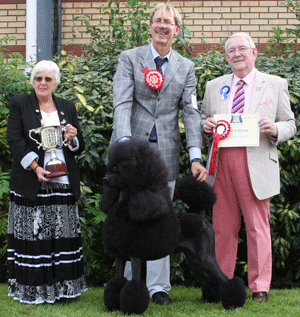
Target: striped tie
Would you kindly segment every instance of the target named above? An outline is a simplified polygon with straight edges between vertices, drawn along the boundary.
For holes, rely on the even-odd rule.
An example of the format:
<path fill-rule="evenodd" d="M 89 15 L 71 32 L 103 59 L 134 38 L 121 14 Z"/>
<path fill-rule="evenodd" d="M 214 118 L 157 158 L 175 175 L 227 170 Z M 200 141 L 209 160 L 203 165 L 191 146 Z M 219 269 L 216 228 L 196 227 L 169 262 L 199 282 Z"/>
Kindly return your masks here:
<path fill-rule="evenodd" d="M 237 84 L 237 89 L 234 96 L 232 108 L 231 113 L 241 113 L 244 111 L 245 101 L 245 94 L 244 87 L 245 83 L 243 80 L 239 80 Z"/>

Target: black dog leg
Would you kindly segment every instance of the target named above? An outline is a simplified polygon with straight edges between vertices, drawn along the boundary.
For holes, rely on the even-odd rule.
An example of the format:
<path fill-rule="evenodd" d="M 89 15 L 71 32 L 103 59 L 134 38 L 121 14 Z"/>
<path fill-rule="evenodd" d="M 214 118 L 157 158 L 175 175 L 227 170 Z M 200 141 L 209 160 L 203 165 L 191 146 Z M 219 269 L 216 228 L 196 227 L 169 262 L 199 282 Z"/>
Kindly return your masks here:
<path fill-rule="evenodd" d="M 127 282 L 127 280 L 124 276 L 125 261 L 121 259 L 117 258 L 116 261 L 116 267 L 115 265 L 116 272 L 116 276 L 109 281 L 106 285 L 104 292 L 104 301 L 106 308 L 110 311 L 120 310 L 120 294 L 122 289 Z"/>
<path fill-rule="evenodd" d="M 148 307 L 150 300 L 149 292 L 144 282 L 140 279 L 141 267 L 141 259 L 137 258 L 131 258 L 132 276 L 132 280 L 127 282 L 123 288 L 120 295 L 120 307 L 121 311 L 125 314 L 140 314 L 144 312 Z"/>
<path fill-rule="evenodd" d="M 242 279 L 236 277 L 231 280 L 222 272 L 216 260 L 215 251 L 215 245 L 214 234 L 212 226 L 206 223 L 204 219 L 200 215 L 194 214 L 185 214 L 180 217 L 181 228 L 183 229 L 180 241 L 178 245 L 186 255 L 189 268 L 204 277 L 204 281 L 202 285 L 202 290 L 203 300 L 210 302 L 217 302 L 221 300 L 224 308 L 228 309 L 234 307 L 242 307 L 244 304 L 246 299 L 246 295 L 244 283 Z"/>

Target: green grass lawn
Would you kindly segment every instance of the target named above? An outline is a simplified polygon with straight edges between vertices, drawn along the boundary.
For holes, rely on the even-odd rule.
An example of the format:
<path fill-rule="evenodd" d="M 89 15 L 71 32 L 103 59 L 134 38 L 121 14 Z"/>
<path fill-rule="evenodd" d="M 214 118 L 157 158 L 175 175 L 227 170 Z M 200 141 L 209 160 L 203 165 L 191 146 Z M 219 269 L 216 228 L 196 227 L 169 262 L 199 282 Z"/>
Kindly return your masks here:
<path fill-rule="evenodd" d="M 249 289 L 247 289 L 248 298 L 243 308 L 228 311 L 223 308 L 221 303 L 215 304 L 201 304 L 195 299 L 201 295 L 201 290 L 193 287 L 188 288 L 175 285 L 169 293 L 173 300 L 173 305 L 160 306 L 151 302 L 148 309 L 142 316 L 144 317 L 153 316 L 157 317 L 164 316 L 173 317 L 177 316 L 184 317 L 197 317 L 202 316 L 206 317 L 217 316 L 230 316 L 234 317 L 255 316 L 270 317 L 268 316 L 300 317 L 300 289 L 282 290 L 270 290 L 269 295 L 270 301 L 261 303 L 252 301 Z M 89 290 L 76 299 L 59 302 L 52 304 L 30 305 L 22 304 L 12 298 L 7 296 L 7 284 L 0 284 L 0 317 L 17 317 L 21 316 L 44 317 L 68 317 L 74 317 L 125 316 L 120 312 L 107 313 L 103 301 L 103 288 L 90 287 Z"/>

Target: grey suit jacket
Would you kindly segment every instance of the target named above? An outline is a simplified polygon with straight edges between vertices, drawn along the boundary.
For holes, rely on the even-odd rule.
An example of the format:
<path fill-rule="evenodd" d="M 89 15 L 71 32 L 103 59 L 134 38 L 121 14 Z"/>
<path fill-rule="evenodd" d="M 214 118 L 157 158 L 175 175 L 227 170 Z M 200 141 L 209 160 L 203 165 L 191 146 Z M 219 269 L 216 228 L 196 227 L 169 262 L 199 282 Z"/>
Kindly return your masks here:
<path fill-rule="evenodd" d="M 286 141 L 296 133 L 295 118 L 290 106 L 290 99 L 287 81 L 284 79 L 257 71 L 251 99 L 249 113 L 260 113 L 260 118 L 267 117 L 274 121 L 278 129 L 278 135 L 277 142 L 271 142 L 270 138 L 264 133 L 260 133 L 260 145 L 257 147 L 247 147 L 247 158 L 250 177 L 253 190 L 257 198 L 261 200 L 277 195 L 280 191 L 280 179 L 278 155 L 276 144 Z M 228 99 L 222 100 L 220 89 L 225 85 L 231 86 L 233 74 L 229 74 L 215 79 L 207 83 L 205 94 L 201 111 L 202 129 L 206 118 L 211 117 L 215 114 L 227 113 L 228 105 Z M 211 136 L 206 137 L 211 138 Z"/>
<path fill-rule="evenodd" d="M 145 82 L 145 76 L 142 71 L 146 66 L 149 70 L 156 69 L 151 50 L 149 45 L 122 52 L 119 57 L 119 64 L 114 78 L 113 93 L 114 122 L 111 143 L 112 143 L 125 136 L 136 138 L 148 139 L 152 128 L 155 122 L 158 138 L 158 147 L 169 171 L 169 180 L 175 180 L 179 172 L 180 139 L 179 124 L 178 118 L 180 109 L 182 109 L 182 115 L 187 141 L 187 147 L 194 146 L 202 148 L 201 121 L 200 113 L 196 104 L 196 80 L 194 72 L 194 64 L 189 60 L 172 50 L 169 62 L 164 75 L 164 82 L 160 91 L 152 90 Z"/>

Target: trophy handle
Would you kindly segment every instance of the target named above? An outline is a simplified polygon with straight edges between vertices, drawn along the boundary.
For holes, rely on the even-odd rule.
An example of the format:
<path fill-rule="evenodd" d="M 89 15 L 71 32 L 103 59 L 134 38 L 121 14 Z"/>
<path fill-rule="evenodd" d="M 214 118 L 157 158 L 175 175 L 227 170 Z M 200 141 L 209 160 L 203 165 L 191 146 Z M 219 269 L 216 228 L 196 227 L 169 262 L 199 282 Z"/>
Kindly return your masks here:
<path fill-rule="evenodd" d="M 38 150 L 42 145 L 42 143 L 38 142 L 36 139 L 31 136 L 31 134 L 33 131 L 36 135 L 37 134 L 40 132 L 40 128 L 36 128 L 38 129 L 33 129 L 29 130 L 29 137 L 33 140 L 35 141 L 38 146 Z"/>
<path fill-rule="evenodd" d="M 63 145 L 66 146 L 67 146 L 68 140 L 67 142 L 67 138 L 65 138 L 62 142 Z M 64 126 L 62 126 L 61 130 L 62 132 L 66 131 L 66 127 Z"/>

